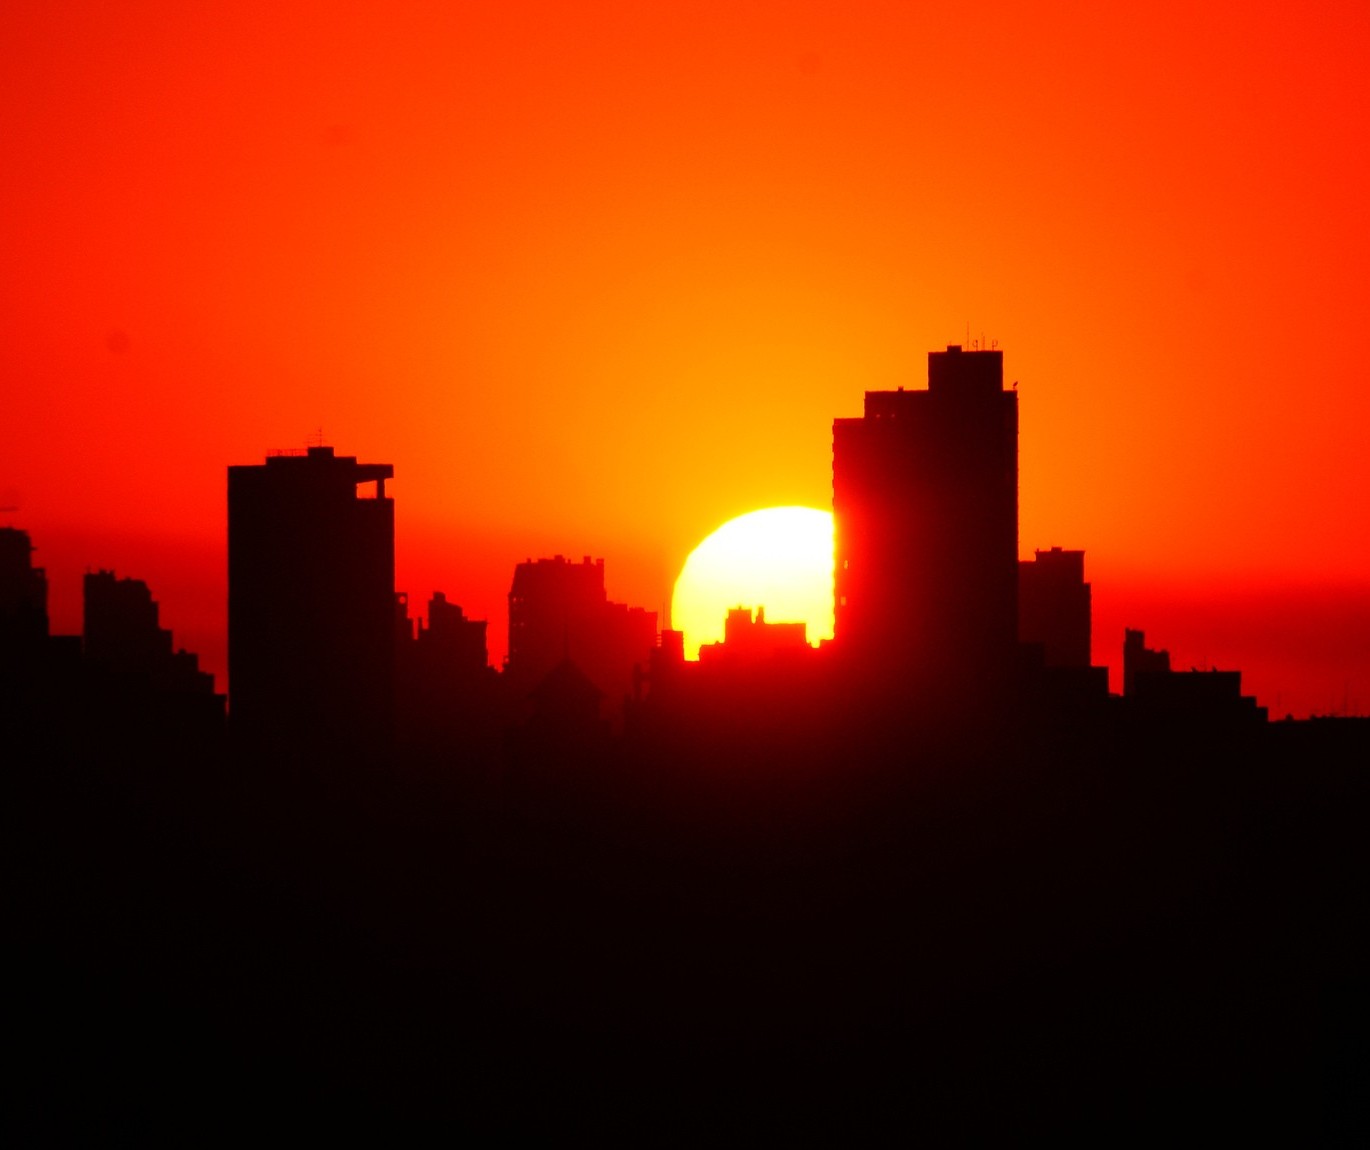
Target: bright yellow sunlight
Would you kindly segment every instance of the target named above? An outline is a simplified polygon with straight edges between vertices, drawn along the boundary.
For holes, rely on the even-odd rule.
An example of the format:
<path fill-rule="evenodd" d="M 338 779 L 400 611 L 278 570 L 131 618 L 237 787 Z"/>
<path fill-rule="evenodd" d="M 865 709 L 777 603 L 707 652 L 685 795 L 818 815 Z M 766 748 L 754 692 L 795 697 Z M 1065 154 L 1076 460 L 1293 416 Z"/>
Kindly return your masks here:
<path fill-rule="evenodd" d="M 722 640 L 726 612 L 733 607 L 765 608 L 767 622 L 805 622 L 810 644 L 833 635 L 833 530 L 831 513 L 797 505 L 755 511 L 725 523 L 697 546 L 686 561 L 675 584 L 671 609 L 672 627 L 683 631 L 686 658 L 697 659 L 700 645 Z"/>

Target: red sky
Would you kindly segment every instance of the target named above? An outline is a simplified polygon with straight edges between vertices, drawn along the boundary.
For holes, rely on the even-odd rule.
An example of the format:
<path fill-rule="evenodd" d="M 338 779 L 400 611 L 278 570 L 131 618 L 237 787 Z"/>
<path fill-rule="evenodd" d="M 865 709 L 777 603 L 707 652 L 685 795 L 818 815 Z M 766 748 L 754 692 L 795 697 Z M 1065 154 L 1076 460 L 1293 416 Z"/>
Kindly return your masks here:
<path fill-rule="evenodd" d="M 1096 597 L 1095 661 L 1118 664 L 1123 625 L 1140 626 L 1181 665 L 1236 666 L 1272 713 L 1370 709 L 1370 396 L 1363 359 L 1370 241 L 1370 10 L 1363 4 L 1109 5 L 532 3 L 6 4 L 0 12 L 0 381 L 1 521 L 29 529 L 52 581 L 57 628 L 78 630 L 80 573 L 96 565 L 148 580 L 179 640 L 223 673 L 225 469 L 322 433 L 341 452 L 396 465 L 399 585 L 419 601 L 438 588 L 492 624 L 493 655 L 503 654 L 505 596 L 516 560 L 555 553 L 604 555 L 612 597 L 660 609 L 688 550 L 727 518 L 767 505 L 829 506 L 831 419 L 860 413 L 863 390 L 924 384 L 927 351 L 970 337 L 997 340 L 1021 398 L 1021 547 L 1084 547 Z"/>

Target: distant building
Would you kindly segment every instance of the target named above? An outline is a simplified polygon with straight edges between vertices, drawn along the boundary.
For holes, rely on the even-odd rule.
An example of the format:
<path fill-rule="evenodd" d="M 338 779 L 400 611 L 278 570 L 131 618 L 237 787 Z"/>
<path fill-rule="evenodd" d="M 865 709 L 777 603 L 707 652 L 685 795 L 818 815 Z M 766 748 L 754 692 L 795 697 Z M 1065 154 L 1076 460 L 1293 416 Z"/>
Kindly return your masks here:
<path fill-rule="evenodd" d="M 488 667 L 487 621 L 468 619 L 459 605 L 449 603 L 444 592 L 434 592 L 427 605 L 427 624 L 420 623 L 416 639 L 418 650 L 426 653 L 426 661 L 435 668 L 435 673 L 445 677 L 458 678 L 482 675 Z"/>
<path fill-rule="evenodd" d="M 953 704 L 995 699 L 1015 675 L 1018 638 L 1017 461 L 1017 394 L 1003 387 L 1002 352 L 951 348 L 930 354 L 927 390 L 866 392 L 863 418 L 835 419 L 833 433 L 835 651 L 886 688 Z"/>
<path fill-rule="evenodd" d="M 805 622 L 767 622 L 763 608 L 758 608 L 754 618 L 750 607 L 736 607 L 728 611 L 725 621 L 725 633 L 723 642 L 703 645 L 700 649 L 700 662 L 707 664 L 725 661 L 735 663 L 763 663 L 786 657 L 801 657 L 812 650 L 807 643 L 807 628 Z"/>
<path fill-rule="evenodd" d="M 1021 642 L 1042 644 L 1045 666 L 1053 668 L 1089 667 L 1091 659 L 1091 587 L 1084 579 L 1084 552 L 1053 547 L 1046 551 L 1036 549 L 1033 560 L 1019 562 L 1019 637 Z"/>
<path fill-rule="evenodd" d="M 441 745 L 454 753 L 468 747 L 476 731 L 488 729 L 498 719 L 494 706 L 497 675 L 488 663 L 487 621 L 467 619 L 461 607 L 448 601 L 444 592 L 435 592 L 427 604 L 427 624 L 420 620 L 417 629 L 408 614 L 408 596 L 402 592 L 396 595 L 397 648 L 396 655 L 397 713 L 400 734 L 409 744 Z"/>
<path fill-rule="evenodd" d="M 229 626 L 230 724 L 243 738 L 272 745 L 311 746 L 364 753 L 387 744 L 393 735 L 395 692 L 394 505 L 385 492 L 385 481 L 394 475 L 391 464 L 360 464 L 355 457 L 336 456 L 332 447 L 311 447 L 304 453 L 270 455 L 263 465 L 230 466 L 228 474 Z M 375 483 L 374 496 L 364 498 L 357 489 Z"/>
<path fill-rule="evenodd" d="M 45 570 L 32 564 L 33 547 L 26 531 L 4 526 L 0 530 L 0 760 L 16 755 L 29 740 L 24 732 L 38 729 L 75 734 L 81 723 L 77 712 L 72 710 L 81 686 L 80 639 L 74 636 L 53 636 L 49 634 L 48 587 Z"/>
<path fill-rule="evenodd" d="M 165 740 L 190 740 L 197 745 L 222 733 L 226 698 L 214 692 L 214 676 L 200 669 L 197 655 L 174 646 L 172 632 L 160 625 L 158 605 L 146 583 L 136 579 L 117 577 L 112 571 L 100 570 L 84 576 L 82 656 L 84 671 L 85 722 L 93 739 L 133 738 L 147 747 Z"/>
<path fill-rule="evenodd" d="M 1129 629 L 1125 633 L 1124 660 L 1124 697 L 1133 712 L 1145 719 L 1205 725 L 1263 723 L 1268 719 L 1267 709 L 1258 705 L 1255 698 L 1241 694 L 1241 675 L 1239 671 L 1214 669 L 1182 671 L 1171 670 L 1169 651 L 1146 649 L 1143 632 Z"/>
<path fill-rule="evenodd" d="M 0 527 L 0 673 L 8 669 L 16 672 L 37 658 L 49 635 L 48 588 L 45 570 L 32 565 L 33 547 L 27 532 L 12 527 Z"/>
<path fill-rule="evenodd" d="M 635 669 L 646 665 L 656 644 L 657 613 L 608 601 L 605 588 L 603 559 L 591 560 L 587 555 L 577 564 L 560 555 L 517 564 L 509 596 L 509 649 L 505 676 L 516 696 L 525 697 L 563 661 L 570 660 L 601 692 L 606 717 L 617 717 L 618 707 L 635 692 Z"/>
<path fill-rule="evenodd" d="M 1126 629 L 1123 654 L 1123 678 L 1124 696 L 1132 696 L 1136 693 L 1139 675 L 1170 672 L 1170 656 L 1168 650 L 1150 650 L 1145 645 L 1145 633 L 1139 630 Z"/>
<path fill-rule="evenodd" d="M 160 626 L 159 607 L 145 581 L 118 577 L 110 570 L 86 573 L 83 583 L 83 649 L 85 659 L 125 678 L 136 678 L 149 688 L 161 692 L 213 695 L 213 675 L 199 669 L 197 655 L 174 647 L 172 632 Z"/>

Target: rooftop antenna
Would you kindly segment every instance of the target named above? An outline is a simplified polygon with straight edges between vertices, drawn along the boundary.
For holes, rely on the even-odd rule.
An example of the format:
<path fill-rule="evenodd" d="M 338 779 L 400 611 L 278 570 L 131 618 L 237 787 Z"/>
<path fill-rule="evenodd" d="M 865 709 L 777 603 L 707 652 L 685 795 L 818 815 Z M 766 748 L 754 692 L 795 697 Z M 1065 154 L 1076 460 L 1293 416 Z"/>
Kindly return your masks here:
<path fill-rule="evenodd" d="M 322 447 L 324 444 L 323 430 L 320 424 L 307 438 L 307 446 L 312 447 Z"/>

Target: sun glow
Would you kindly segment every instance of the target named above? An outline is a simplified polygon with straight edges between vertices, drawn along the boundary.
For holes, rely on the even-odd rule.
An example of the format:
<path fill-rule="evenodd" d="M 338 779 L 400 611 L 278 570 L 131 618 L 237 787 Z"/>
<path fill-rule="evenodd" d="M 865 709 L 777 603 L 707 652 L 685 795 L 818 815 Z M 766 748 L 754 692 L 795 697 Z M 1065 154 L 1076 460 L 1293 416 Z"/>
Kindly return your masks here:
<path fill-rule="evenodd" d="M 806 622 L 809 643 L 833 636 L 833 530 L 831 513 L 806 507 L 788 506 L 755 511 L 725 523 L 697 546 L 686 561 L 675 584 L 671 609 L 672 627 L 683 631 L 687 659 L 697 659 L 700 645 L 721 640 L 728 609 L 740 606 L 765 609 L 767 622 Z"/>

